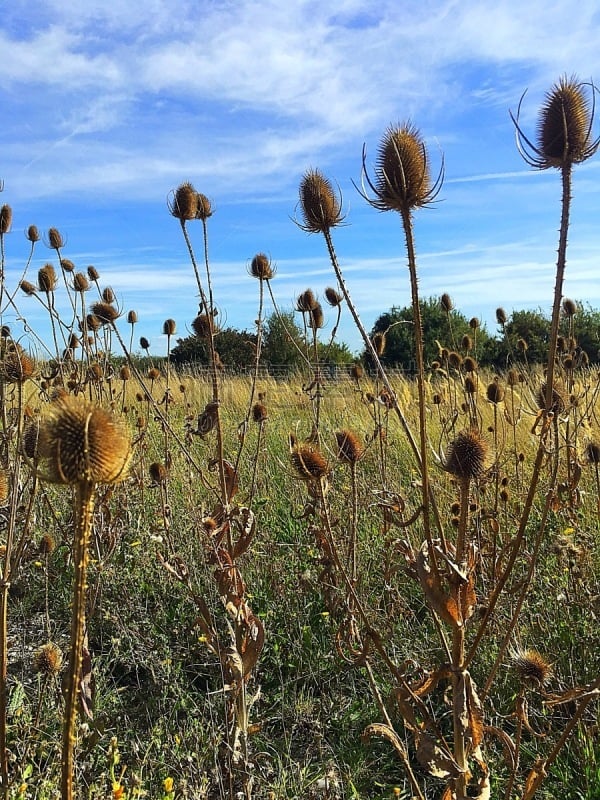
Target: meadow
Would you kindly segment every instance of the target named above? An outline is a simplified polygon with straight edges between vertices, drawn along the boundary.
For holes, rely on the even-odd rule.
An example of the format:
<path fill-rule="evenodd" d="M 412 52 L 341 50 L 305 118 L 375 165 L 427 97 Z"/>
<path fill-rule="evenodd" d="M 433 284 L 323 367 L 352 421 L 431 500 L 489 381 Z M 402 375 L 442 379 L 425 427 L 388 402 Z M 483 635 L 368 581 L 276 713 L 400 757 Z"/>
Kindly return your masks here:
<path fill-rule="evenodd" d="M 365 174 L 364 195 L 377 209 L 397 213 L 405 235 L 409 283 L 413 302 L 416 376 L 409 379 L 381 367 L 386 334 L 370 338 L 361 323 L 334 246 L 333 232 L 345 219 L 332 182 L 316 169 L 304 173 L 299 190 L 303 230 L 323 238 L 333 272 L 323 297 L 335 314 L 350 313 L 361 333 L 372 369 L 357 363 L 332 381 L 321 356 L 337 327 L 325 332 L 322 302 L 310 287 L 298 294 L 295 308 L 304 330 L 303 369 L 283 380 L 269 377 L 261 361 L 261 333 L 267 301 L 276 308 L 276 270 L 265 254 L 255 254 L 248 269 L 257 297 L 255 362 L 248 377 L 231 376 L 219 356 L 219 321 L 209 259 L 210 200 L 187 182 L 173 190 L 168 211 L 181 229 L 202 304 L 191 329 L 208 347 L 209 369 L 203 377 L 134 355 L 138 314 L 122 310 L 94 267 L 81 271 L 69 259 L 61 231 L 26 231 L 32 249 L 17 287 L 3 280 L 13 209 L 0 208 L 1 308 L 26 319 L 26 303 L 40 302 L 46 310 L 52 336 L 22 338 L 3 325 L 0 346 L 2 580 L 0 584 L 0 789 L 4 798 L 357 798 L 522 799 L 599 799 L 600 591 L 600 381 L 572 333 L 577 305 L 562 295 L 574 167 L 594 154 L 598 143 L 592 137 L 594 88 L 565 77 L 547 95 L 534 145 L 521 134 L 524 153 L 534 169 L 557 169 L 563 186 L 547 363 L 529 367 L 524 342 L 499 373 L 481 371 L 477 361 L 477 319 L 458 341 L 452 329 L 452 286 L 439 300 L 448 317 L 447 335 L 433 364 L 423 359 L 413 215 L 434 200 L 444 176 L 430 177 L 426 147 L 412 124 L 392 127 L 384 134 L 374 175 Z M 178 324 L 166 318 L 162 332 L 172 340 Z M 67 298 L 68 315 L 57 311 L 57 295 Z M 51 258 L 36 270 L 40 248 Z"/>

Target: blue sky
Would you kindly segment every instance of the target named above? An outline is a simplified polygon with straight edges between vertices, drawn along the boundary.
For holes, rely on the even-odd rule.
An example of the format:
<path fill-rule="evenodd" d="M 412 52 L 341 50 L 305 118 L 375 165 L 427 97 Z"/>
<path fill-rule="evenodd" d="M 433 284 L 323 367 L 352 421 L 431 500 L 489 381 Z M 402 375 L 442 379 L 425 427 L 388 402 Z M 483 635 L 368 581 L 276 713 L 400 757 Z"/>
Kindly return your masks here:
<path fill-rule="evenodd" d="M 291 308 L 298 293 L 309 287 L 319 294 L 335 283 L 322 238 L 304 233 L 294 224 L 299 180 L 307 168 L 320 168 L 341 189 L 348 223 L 334 232 L 335 245 L 350 291 L 367 329 L 390 306 L 410 303 L 405 254 L 399 218 L 369 208 L 352 183 L 360 183 L 362 146 L 367 147 L 367 165 L 374 162 L 379 140 L 389 124 L 411 120 L 423 133 L 434 168 L 444 154 L 445 180 L 438 203 L 415 214 L 415 229 L 421 292 L 424 297 L 448 291 L 463 314 L 479 317 L 495 332 L 495 309 L 550 308 L 560 211 L 560 181 L 557 172 L 534 173 L 518 155 L 510 116 L 525 89 L 522 124 L 533 136 L 543 96 L 563 73 L 600 82 L 600 13 L 596 0 L 580 0 L 575 9 L 563 0 L 481 0 L 271 1 L 231 0 L 177 1 L 16 0 L 4 5 L 0 22 L 0 109 L 0 177 L 6 186 L 0 200 L 13 206 L 13 229 L 6 242 L 7 284 L 13 288 L 21 276 L 29 246 L 22 232 L 33 222 L 43 231 L 55 225 L 67 239 L 65 254 L 82 272 L 91 263 L 116 293 L 120 307 L 138 311 L 137 334 L 148 337 L 156 354 L 165 354 L 162 321 L 174 318 L 183 337 L 197 311 L 197 291 L 177 220 L 167 213 L 168 192 L 187 179 L 211 199 L 216 212 L 209 222 L 209 247 L 216 299 L 224 325 L 251 330 L 256 316 L 258 286 L 246 272 L 255 253 L 267 252 L 278 268 L 273 288 L 281 308 Z M 565 295 L 600 308 L 600 155 L 576 169 Z M 21 309 L 34 328 L 45 324 L 35 299 L 19 297 Z M 347 312 L 340 336 L 355 351 L 361 345 Z M 28 277 L 35 282 L 37 271 L 53 254 L 39 245 Z M 189 229 L 200 254 L 201 227 Z M 23 325 L 6 315 L 16 335 Z"/>

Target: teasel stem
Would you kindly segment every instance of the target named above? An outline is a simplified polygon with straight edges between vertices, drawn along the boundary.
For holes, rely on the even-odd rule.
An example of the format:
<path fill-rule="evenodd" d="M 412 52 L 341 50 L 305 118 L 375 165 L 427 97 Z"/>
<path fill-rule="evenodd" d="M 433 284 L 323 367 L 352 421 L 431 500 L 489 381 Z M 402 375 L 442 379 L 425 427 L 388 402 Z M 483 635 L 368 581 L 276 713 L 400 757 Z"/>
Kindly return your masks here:
<path fill-rule="evenodd" d="M 89 560 L 89 544 L 91 536 L 95 498 L 95 483 L 87 481 L 79 481 L 75 486 L 74 508 L 75 516 L 75 525 L 73 549 L 74 578 L 71 617 L 71 630 L 66 689 L 65 694 L 65 706 L 62 741 L 61 772 L 61 800 L 74 800 L 74 753 L 76 737 L 76 725 L 80 687 L 80 677 L 83 654 L 85 619 L 86 615 L 87 571 Z"/>
<path fill-rule="evenodd" d="M 224 457 L 224 451 L 223 436 L 220 413 L 218 375 L 214 335 L 212 290 L 210 282 L 210 269 L 208 251 L 208 231 L 205 219 L 202 219 L 203 229 L 203 245 L 205 268 L 207 276 L 209 294 L 208 298 L 201 282 L 195 254 L 188 233 L 185 219 L 181 219 L 180 224 L 188 252 L 194 271 L 204 311 L 210 321 L 210 331 L 207 339 L 209 347 L 211 380 L 212 380 L 213 400 L 216 404 L 216 423 L 215 428 L 217 441 L 216 445 L 217 457 L 217 467 L 219 483 L 223 505 L 226 511 L 229 506 L 229 499 L 223 461 Z M 231 534 L 228 528 L 228 547 L 232 548 Z"/>
<path fill-rule="evenodd" d="M 361 321 L 355 306 L 351 298 L 338 262 L 331 235 L 330 230 L 326 228 L 323 232 L 329 255 L 338 283 L 356 326 L 371 357 L 379 375 L 386 389 L 393 399 L 394 409 L 406 436 L 421 473 L 423 472 L 423 460 L 420 454 L 426 450 L 419 448 L 409 424 L 400 407 L 394 390 L 389 380 L 371 340 Z M 434 497 L 430 502 L 429 485 L 427 480 L 428 503 L 426 507 L 432 509 L 435 517 L 437 530 L 444 550 L 447 549 L 441 520 Z M 427 523 L 425 527 L 425 534 L 427 538 L 434 568 L 437 569 L 431 533 L 429 526 L 429 517 L 427 513 Z"/>

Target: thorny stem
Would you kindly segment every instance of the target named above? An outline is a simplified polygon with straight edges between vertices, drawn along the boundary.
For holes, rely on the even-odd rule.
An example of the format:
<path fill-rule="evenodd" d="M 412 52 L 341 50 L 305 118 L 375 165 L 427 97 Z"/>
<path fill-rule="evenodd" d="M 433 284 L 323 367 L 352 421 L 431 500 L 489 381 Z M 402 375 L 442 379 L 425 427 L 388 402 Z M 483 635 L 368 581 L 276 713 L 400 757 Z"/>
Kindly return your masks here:
<path fill-rule="evenodd" d="M 457 696 L 458 688 L 462 677 L 464 682 L 465 621 L 462 611 L 463 606 L 462 595 L 465 587 L 459 586 L 457 590 L 457 604 L 458 624 L 452 629 L 452 682 L 454 699 L 452 704 L 453 714 L 454 756 L 463 773 L 456 779 L 455 785 L 457 800 L 462 800 L 465 794 L 466 786 L 467 762 L 465 744 L 465 732 L 461 717 L 461 706 Z M 460 572 L 466 572 L 466 555 L 469 514 L 470 478 L 460 479 L 460 511 L 456 544 L 455 560 Z"/>
<path fill-rule="evenodd" d="M 65 698 L 65 707 L 63 727 L 61 767 L 61 800 L 73 800 L 74 776 L 74 751 L 76 736 L 75 730 L 80 690 L 80 676 L 82 664 L 85 618 L 85 606 L 87 590 L 87 570 L 89 558 L 89 546 L 93 517 L 95 484 L 84 480 L 76 485 L 75 494 L 75 525 L 73 551 L 74 574 L 70 645 Z"/>

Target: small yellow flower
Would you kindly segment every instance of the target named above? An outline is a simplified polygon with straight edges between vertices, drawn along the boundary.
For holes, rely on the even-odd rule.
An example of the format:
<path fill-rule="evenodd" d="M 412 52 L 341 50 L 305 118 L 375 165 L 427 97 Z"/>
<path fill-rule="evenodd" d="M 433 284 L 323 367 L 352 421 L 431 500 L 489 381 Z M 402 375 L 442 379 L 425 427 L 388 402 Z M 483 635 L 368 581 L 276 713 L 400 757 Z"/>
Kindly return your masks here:
<path fill-rule="evenodd" d="M 19 786 L 18 793 L 20 795 L 25 795 L 27 791 L 28 786 L 27 783 L 23 783 Z"/>
<path fill-rule="evenodd" d="M 163 783 L 164 789 L 166 793 L 169 793 L 173 791 L 173 788 L 174 782 L 172 777 L 168 777 L 164 779 Z"/>
<path fill-rule="evenodd" d="M 118 781 L 114 781 L 112 785 L 113 800 L 121 800 L 124 798 L 124 794 L 125 790 L 123 785 Z"/>

